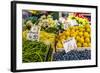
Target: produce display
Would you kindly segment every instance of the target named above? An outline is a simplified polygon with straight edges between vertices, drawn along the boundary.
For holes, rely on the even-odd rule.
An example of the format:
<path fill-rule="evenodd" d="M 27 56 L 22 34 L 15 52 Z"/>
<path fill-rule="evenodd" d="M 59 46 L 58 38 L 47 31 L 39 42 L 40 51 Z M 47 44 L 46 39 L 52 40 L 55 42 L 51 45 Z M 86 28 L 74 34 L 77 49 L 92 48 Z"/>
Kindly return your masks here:
<path fill-rule="evenodd" d="M 65 52 L 65 51 L 54 53 L 53 57 L 53 61 L 64 61 L 69 60 L 67 61 L 72 60 L 86 60 L 91 59 L 91 50 L 82 50 L 84 51 L 71 50 L 70 52 L 66 53 Z"/>
<path fill-rule="evenodd" d="M 68 16 L 68 20 L 76 20 L 78 22 L 79 26 L 83 26 L 89 24 L 89 19 L 80 14 L 74 13 L 76 14 Z"/>
<path fill-rule="evenodd" d="M 25 63 L 36 62 L 40 62 L 57 61 L 61 61 L 78 60 L 87 60 L 91 59 L 91 24 L 90 20 L 91 16 L 89 16 L 89 18 L 85 17 L 87 16 L 81 15 L 85 13 L 77 13 L 67 12 L 67 14 L 65 15 L 63 15 L 63 11 L 62 14 L 63 16 L 61 16 L 61 11 L 59 16 L 59 12 L 47 11 L 28 10 L 23 10 L 22 15 L 23 19 L 22 32 L 22 61 Z"/>
<path fill-rule="evenodd" d="M 43 62 L 51 60 L 49 59 L 47 59 L 51 57 L 49 57 L 47 58 L 47 55 L 49 51 L 49 49 L 53 49 L 49 46 L 48 46 L 41 42 L 34 41 L 24 40 L 23 43 L 23 62 Z"/>
<path fill-rule="evenodd" d="M 61 33 L 57 36 L 57 48 L 63 48 L 63 46 L 62 42 L 65 40 L 66 40 L 71 37 L 74 37 L 76 41 L 78 47 L 90 47 L 91 45 L 90 46 L 91 42 L 91 31 L 90 33 L 91 29 L 89 24 L 86 25 L 82 26 L 74 26 L 70 27 Z"/>

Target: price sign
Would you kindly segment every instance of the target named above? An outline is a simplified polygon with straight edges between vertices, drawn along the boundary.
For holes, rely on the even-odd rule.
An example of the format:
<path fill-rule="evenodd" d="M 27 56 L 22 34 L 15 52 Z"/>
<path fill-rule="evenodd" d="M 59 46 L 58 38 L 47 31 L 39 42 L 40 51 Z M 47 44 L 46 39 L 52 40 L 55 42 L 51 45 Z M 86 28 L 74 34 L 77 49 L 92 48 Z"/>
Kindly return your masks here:
<path fill-rule="evenodd" d="M 67 40 L 66 39 L 63 43 L 64 47 L 64 49 L 66 52 L 67 54 L 67 52 L 77 48 L 76 42 L 74 37 L 72 38 L 71 38 Z"/>
<path fill-rule="evenodd" d="M 75 20 L 71 20 L 70 22 L 71 26 L 79 25 L 78 24 L 76 20 Z"/>
<path fill-rule="evenodd" d="M 27 39 L 30 40 L 39 40 L 39 27 L 37 26 L 33 26 L 27 35 Z"/>

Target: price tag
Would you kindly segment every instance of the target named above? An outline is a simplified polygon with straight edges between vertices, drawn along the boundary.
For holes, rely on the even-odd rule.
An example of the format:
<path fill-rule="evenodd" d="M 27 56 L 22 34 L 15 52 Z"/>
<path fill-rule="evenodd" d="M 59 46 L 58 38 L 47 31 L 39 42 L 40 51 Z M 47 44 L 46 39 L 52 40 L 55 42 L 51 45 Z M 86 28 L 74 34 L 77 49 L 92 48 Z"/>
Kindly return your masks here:
<path fill-rule="evenodd" d="M 79 25 L 78 24 L 76 20 L 71 20 L 71 26 Z"/>
<path fill-rule="evenodd" d="M 64 49 L 66 52 L 66 53 L 72 50 L 77 48 L 76 42 L 74 36 L 73 38 L 69 38 L 71 39 L 66 40 L 63 42 L 64 48 Z"/>
<path fill-rule="evenodd" d="M 64 29 L 68 29 L 70 26 L 69 22 L 66 22 L 62 25 L 64 25 Z"/>
<path fill-rule="evenodd" d="M 37 26 L 33 26 L 27 35 L 27 39 L 30 40 L 39 40 L 39 27 Z"/>
<path fill-rule="evenodd" d="M 70 26 L 74 26 L 79 25 L 76 20 L 70 20 L 68 21 L 70 25 Z"/>

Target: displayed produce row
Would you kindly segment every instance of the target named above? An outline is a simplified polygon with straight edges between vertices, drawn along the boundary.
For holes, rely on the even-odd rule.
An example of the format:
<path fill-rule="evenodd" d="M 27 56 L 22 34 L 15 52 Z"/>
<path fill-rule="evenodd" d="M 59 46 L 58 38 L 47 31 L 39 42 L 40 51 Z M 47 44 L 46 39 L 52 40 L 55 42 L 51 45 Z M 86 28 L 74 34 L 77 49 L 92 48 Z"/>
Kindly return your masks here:
<path fill-rule="evenodd" d="M 57 39 L 57 48 L 63 48 L 63 46 L 62 42 L 65 40 L 69 39 L 70 37 L 74 37 L 76 41 L 78 47 L 90 47 L 91 45 L 91 31 L 90 33 L 91 30 L 90 25 L 86 24 L 88 25 L 80 26 L 73 26 L 67 29 L 58 35 L 56 41 Z"/>
<path fill-rule="evenodd" d="M 66 61 L 75 60 L 86 60 L 91 59 L 91 50 L 85 50 L 87 49 L 81 51 L 77 50 L 72 50 L 66 53 L 65 51 L 59 52 L 53 54 L 53 61 L 64 61 L 68 60 Z"/>
<path fill-rule="evenodd" d="M 91 25 L 90 21 L 85 17 L 76 13 L 68 13 L 68 16 L 60 17 L 58 16 L 59 12 L 47 12 L 40 11 L 36 12 L 35 10 L 31 10 L 29 11 L 23 11 L 23 22 L 22 39 L 22 44 L 23 42 L 22 48 L 23 46 L 22 54 L 23 62 L 27 63 L 32 62 L 41 62 L 54 61 L 58 61 L 75 60 L 87 60 L 91 59 Z M 68 44 L 69 40 L 70 42 L 68 46 Z M 65 51 L 68 49 L 70 51 Z M 75 40 L 74 42 L 72 41 Z"/>
<path fill-rule="evenodd" d="M 51 53 L 49 52 L 53 49 L 49 46 L 48 46 L 41 42 L 34 41 L 24 40 L 23 43 L 23 62 L 40 62 L 51 61 L 51 59 L 52 55 L 51 57 L 52 54 L 48 54 L 48 52 Z"/>

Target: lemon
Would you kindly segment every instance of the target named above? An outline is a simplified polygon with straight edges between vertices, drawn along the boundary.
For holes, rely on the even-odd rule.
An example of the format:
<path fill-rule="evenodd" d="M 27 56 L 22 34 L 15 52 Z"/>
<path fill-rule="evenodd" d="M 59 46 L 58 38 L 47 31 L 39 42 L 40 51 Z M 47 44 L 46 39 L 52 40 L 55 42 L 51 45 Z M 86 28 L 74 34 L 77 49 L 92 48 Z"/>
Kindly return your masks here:
<path fill-rule="evenodd" d="M 79 36 L 83 36 L 83 32 L 79 32 L 78 34 Z"/>
<path fill-rule="evenodd" d="M 84 43 L 84 38 L 80 38 L 79 42 L 82 43 Z"/>
<path fill-rule="evenodd" d="M 66 29 L 64 30 L 70 32 L 70 28 L 68 28 Z"/>
<path fill-rule="evenodd" d="M 80 41 L 80 36 L 76 36 L 76 40 L 79 41 Z"/>
<path fill-rule="evenodd" d="M 85 29 L 83 27 L 79 27 L 79 31 L 83 32 Z"/>
<path fill-rule="evenodd" d="M 74 34 L 77 36 L 78 34 L 77 30 Z"/>
<path fill-rule="evenodd" d="M 75 26 L 72 26 L 71 25 L 70 30 L 74 30 L 75 28 Z"/>
<path fill-rule="evenodd" d="M 66 38 L 66 40 L 70 38 L 68 35 Z"/>
<path fill-rule="evenodd" d="M 82 38 L 84 39 L 84 36 L 79 37 Z"/>
<path fill-rule="evenodd" d="M 74 33 L 75 31 L 76 30 L 71 30 L 70 33 Z"/>
<path fill-rule="evenodd" d="M 76 37 L 76 33 L 72 33 L 71 36 L 72 37 Z"/>
<path fill-rule="evenodd" d="M 78 33 L 76 31 L 74 34 L 74 37 L 76 37 Z"/>
<path fill-rule="evenodd" d="M 79 48 L 80 46 L 81 48 L 82 44 L 78 42 L 77 45 Z"/>
<path fill-rule="evenodd" d="M 64 35 L 62 35 L 62 37 L 59 38 L 64 39 L 67 37 Z"/>
<path fill-rule="evenodd" d="M 88 43 L 88 47 L 91 47 L 91 43 Z"/>
<path fill-rule="evenodd" d="M 68 31 L 66 31 L 65 34 L 66 36 L 70 36 L 70 32 Z"/>
<path fill-rule="evenodd" d="M 75 31 L 76 33 L 77 36 L 79 32 L 78 30 Z"/>
<path fill-rule="evenodd" d="M 63 46 L 61 42 L 58 42 L 57 44 L 57 48 L 63 48 Z"/>
<path fill-rule="evenodd" d="M 90 30 L 92 29 L 88 28 L 85 30 L 89 33 L 92 31 Z"/>
<path fill-rule="evenodd" d="M 83 47 L 88 47 L 88 44 L 87 43 L 83 43 Z"/>
<path fill-rule="evenodd" d="M 72 37 L 74 37 L 74 34 L 69 35 Z"/>
<path fill-rule="evenodd" d="M 85 42 L 88 43 L 90 42 L 90 39 L 89 38 L 85 38 Z"/>
<path fill-rule="evenodd" d="M 78 26 L 75 26 L 75 30 L 78 30 Z"/>
<path fill-rule="evenodd" d="M 85 26 L 86 30 L 88 28 L 90 28 L 90 26 L 91 25 L 87 24 Z"/>
<path fill-rule="evenodd" d="M 89 33 L 88 32 L 84 32 L 84 37 L 86 38 L 90 37 Z"/>

